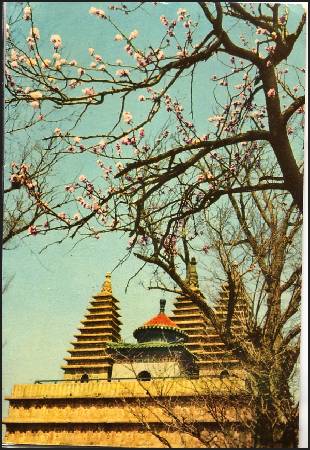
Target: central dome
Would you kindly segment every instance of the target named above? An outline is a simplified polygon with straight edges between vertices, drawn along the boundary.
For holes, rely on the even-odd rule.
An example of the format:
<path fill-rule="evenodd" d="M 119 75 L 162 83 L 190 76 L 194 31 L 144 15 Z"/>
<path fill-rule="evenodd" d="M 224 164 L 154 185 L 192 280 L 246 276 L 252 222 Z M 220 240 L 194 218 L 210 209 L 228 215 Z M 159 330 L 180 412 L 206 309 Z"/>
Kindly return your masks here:
<path fill-rule="evenodd" d="M 145 323 L 143 326 L 148 326 L 157 325 L 166 326 L 174 328 L 178 328 L 177 326 L 165 313 L 161 312 L 160 313 Z"/>

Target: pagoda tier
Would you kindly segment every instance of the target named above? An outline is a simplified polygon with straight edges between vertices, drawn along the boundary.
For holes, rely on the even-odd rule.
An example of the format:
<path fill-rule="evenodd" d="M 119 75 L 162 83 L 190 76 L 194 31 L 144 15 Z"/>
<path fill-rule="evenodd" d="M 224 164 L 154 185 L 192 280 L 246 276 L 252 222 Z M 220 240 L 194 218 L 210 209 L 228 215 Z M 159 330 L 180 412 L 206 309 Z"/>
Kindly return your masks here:
<path fill-rule="evenodd" d="M 69 356 L 65 358 L 66 364 L 60 367 L 64 370 L 64 379 L 80 379 L 83 375 L 87 379 L 106 379 L 108 373 L 111 369 L 113 362 L 110 355 L 106 351 L 108 343 L 120 341 L 120 328 L 121 324 L 119 311 L 118 300 L 112 295 L 111 278 L 111 274 L 107 272 L 105 281 L 99 293 L 93 296 L 84 318 L 81 322 L 81 327 L 78 328 L 79 333 L 73 336 L 77 339 L 72 342 L 73 348 L 68 350 Z"/>
<path fill-rule="evenodd" d="M 183 295 L 179 295 L 175 300 L 172 319 L 182 331 L 186 332 L 189 337 L 186 347 L 194 354 L 198 357 L 197 364 L 201 375 L 225 370 L 226 369 L 237 369 L 240 365 L 240 361 L 228 350 L 211 323 L 205 317 L 198 306 L 195 305 L 191 299 Z M 236 280 L 237 292 L 237 302 L 235 306 L 230 328 L 233 334 L 239 337 L 243 337 L 245 333 L 249 310 L 244 288 L 234 266 L 232 270 Z M 217 304 L 214 307 L 215 314 L 221 322 L 225 322 L 227 319 L 229 292 L 228 284 L 226 282 L 222 287 Z M 196 260 L 192 258 L 187 275 L 187 280 L 193 290 L 199 291 L 198 277 L 196 270 Z"/>

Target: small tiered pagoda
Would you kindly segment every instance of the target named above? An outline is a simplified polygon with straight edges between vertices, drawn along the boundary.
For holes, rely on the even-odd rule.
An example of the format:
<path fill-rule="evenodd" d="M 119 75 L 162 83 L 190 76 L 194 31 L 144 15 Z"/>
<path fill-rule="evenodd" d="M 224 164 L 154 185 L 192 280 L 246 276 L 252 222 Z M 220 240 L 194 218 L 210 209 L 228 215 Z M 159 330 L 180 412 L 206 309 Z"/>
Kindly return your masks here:
<path fill-rule="evenodd" d="M 73 348 L 68 350 L 71 356 L 66 358 L 67 364 L 63 365 L 64 375 L 64 379 L 82 379 L 82 381 L 86 381 L 90 379 L 105 379 L 110 375 L 112 364 L 112 359 L 106 351 L 108 343 L 120 341 L 120 328 L 121 324 L 118 304 L 118 300 L 112 294 L 111 275 L 108 271 L 100 292 L 93 296 L 85 316 L 85 320 L 80 321 L 82 325 L 79 329 L 80 333 L 75 335 L 77 341 L 71 342 Z"/>

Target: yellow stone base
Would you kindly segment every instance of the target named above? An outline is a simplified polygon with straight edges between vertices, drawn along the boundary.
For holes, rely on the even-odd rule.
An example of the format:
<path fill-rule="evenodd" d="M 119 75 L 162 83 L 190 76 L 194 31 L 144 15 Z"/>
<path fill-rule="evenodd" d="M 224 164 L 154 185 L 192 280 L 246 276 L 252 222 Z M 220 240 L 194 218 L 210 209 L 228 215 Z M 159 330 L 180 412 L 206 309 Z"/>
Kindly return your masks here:
<path fill-rule="evenodd" d="M 245 447 L 249 446 L 250 438 L 245 432 L 240 431 L 240 401 L 237 410 L 231 399 L 245 395 L 244 384 L 239 380 L 221 380 L 214 377 L 196 380 L 153 380 L 148 382 L 128 381 L 124 382 L 90 381 L 89 383 L 69 382 L 64 381 L 56 384 L 15 385 L 9 398 L 10 405 L 8 417 L 3 421 L 7 428 L 4 442 L 13 444 L 90 445 L 129 447 L 166 447 L 165 438 L 172 447 L 183 447 L 192 448 L 207 447 L 203 443 L 187 433 L 181 432 L 174 419 L 174 415 L 181 418 L 203 430 L 202 436 L 210 442 L 209 447 L 221 447 L 225 444 L 218 430 L 218 423 L 210 404 L 210 399 L 223 418 L 224 410 L 226 426 L 230 436 L 239 442 L 243 441 Z"/>

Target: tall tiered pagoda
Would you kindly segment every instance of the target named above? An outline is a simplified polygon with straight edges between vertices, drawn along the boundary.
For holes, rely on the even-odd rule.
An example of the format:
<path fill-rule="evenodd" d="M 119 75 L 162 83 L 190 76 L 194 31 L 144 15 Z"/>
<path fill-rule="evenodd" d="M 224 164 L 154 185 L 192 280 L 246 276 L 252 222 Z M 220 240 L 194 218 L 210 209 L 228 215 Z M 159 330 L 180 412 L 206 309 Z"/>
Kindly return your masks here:
<path fill-rule="evenodd" d="M 79 329 L 80 333 L 75 335 L 76 340 L 72 342 L 73 348 L 68 350 L 71 356 L 66 358 L 67 364 L 62 366 L 65 379 L 81 379 L 83 376 L 83 382 L 93 378 L 97 379 L 100 378 L 106 379 L 111 371 L 112 363 L 112 359 L 106 351 L 108 343 L 120 341 L 120 326 L 118 301 L 112 294 L 111 275 L 108 271 L 100 292 L 93 296 L 84 319 L 81 322 L 82 326 Z"/>
<path fill-rule="evenodd" d="M 171 318 L 177 325 L 181 329 L 186 332 L 189 338 L 186 345 L 191 352 L 198 357 L 197 365 L 201 376 L 216 372 L 221 373 L 228 370 L 233 371 L 235 369 L 239 370 L 240 361 L 233 356 L 225 347 L 225 345 L 211 323 L 205 317 L 199 307 L 195 305 L 191 298 L 181 293 L 175 300 L 173 314 Z M 232 331 L 240 335 L 244 334 L 245 327 L 248 314 L 248 308 L 245 291 L 242 285 L 241 280 L 235 265 L 232 268 L 232 276 L 235 283 L 236 295 L 237 300 L 234 309 L 231 326 Z M 227 316 L 229 295 L 229 287 L 228 283 L 223 283 L 219 299 L 214 307 L 216 315 L 222 320 L 226 320 Z M 195 258 L 192 258 L 188 267 L 187 274 L 187 280 L 191 288 L 203 295 L 199 289 L 199 283 Z"/>

